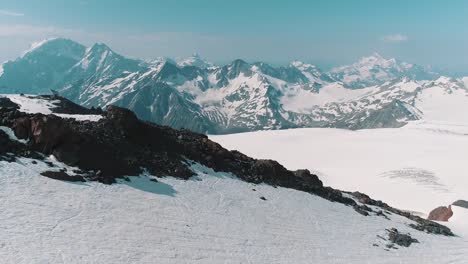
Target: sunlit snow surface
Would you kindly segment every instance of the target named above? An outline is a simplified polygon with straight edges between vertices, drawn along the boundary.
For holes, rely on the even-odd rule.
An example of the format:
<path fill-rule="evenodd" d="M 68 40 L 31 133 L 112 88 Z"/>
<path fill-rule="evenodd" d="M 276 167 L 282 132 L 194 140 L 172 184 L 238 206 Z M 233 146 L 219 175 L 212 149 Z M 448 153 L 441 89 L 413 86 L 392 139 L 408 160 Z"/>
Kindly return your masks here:
<path fill-rule="evenodd" d="M 399 129 L 374 129 L 353 131 L 337 129 L 297 129 L 277 131 L 267 131 L 219 136 L 211 136 L 212 140 L 216 141 L 229 149 L 236 149 L 253 157 L 275 159 L 290 169 L 308 168 L 322 179 L 326 185 L 350 191 L 361 191 L 376 199 L 382 200 L 395 207 L 420 213 L 424 216 L 436 207 L 448 205 L 459 199 L 468 200 L 468 167 L 466 166 L 468 157 L 468 125 L 444 122 L 417 121 Z M 464 238 L 468 238 L 468 209 L 454 207 L 454 216 L 447 225 Z M 465 261 L 468 256 L 465 251 Z"/>
<path fill-rule="evenodd" d="M 111 186 L 93 182 L 76 184 L 59 181 L 40 176 L 40 172 L 50 169 L 44 163 L 32 164 L 31 160 L 22 159 L 15 163 L 0 162 L 0 263 L 446 263 L 465 263 L 468 258 L 468 210 L 454 206 L 455 215 L 448 224 L 459 237 L 451 238 L 426 234 L 409 228 L 409 219 L 391 215 L 389 220 L 375 216 L 362 217 L 351 208 L 298 191 L 242 182 L 227 174 L 217 173 L 198 165 L 193 167 L 199 176 L 187 181 L 165 178 L 151 181 L 151 176 L 131 177 L 131 182 L 122 181 Z M 468 171 L 465 166 L 468 146 L 468 126 L 452 122 L 418 121 L 398 129 L 380 129 L 353 131 L 334 129 L 302 129 L 259 132 L 211 137 L 227 148 L 236 149 L 258 158 L 274 158 L 291 169 L 308 168 L 319 175 L 327 185 L 346 190 L 359 190 L 399 208 L 425 213 L 439 205 L 447 205 L 458 199 L 468 200 Z M 409 232 L 421 242 L 410 247 L 386 250 L 386 242 L 377 236 L 386 236 L 385 229 L 394 227 L 403 232 Z M 22 111 L 50 114 L 53 103 L 15 95 L 9 98 L 21 106 Z M 95 120 L 102 117 L 71 115 L 72 118 Z M 49 157 L 49 161 L 69 170 L 73 170 Z M 10 129 L 1 128 L 14 139 Z"/>
<path fill-rule="evenodd" d="M 336 129 L 315 128 L 274 131 L 265 131 L 209 137 L 229 149 L 236 149 L 252 157 L 275 159 L 290 169 L 307 168 L 317 173 L 326 185 L 350 191 L 361 191 L 403 209 L 427 213 L 436 207 L 450 204 L 459 199 L 468 200 L 468 169 L 466 165 L 468 156 L 468 126 L 419 121 L 397 129 L 372 129 L 355 131 Z"/>
<path fill-rule="evenodd" d="M 48 169 L 44 163 L 32 164 L 30 160 L 23 159 L 16 163 L 0 162 L 0 258 L 3 263 L 366 263 L 463 263 L 468 255 L 468 244 L 464 238 L 458 237 L 451 238 L 426 234 L 406 227 L 410 220 L 397 216 L 390 216 L 391 220 L 375 216 L 363 217 L 350 208 L 338 203 L 333 203 L 306 193 L 287 189 L 246 183 L 222 173 L 217 173 L 196 164 L 193 168 L 199 176 L 187 181 L 165 178 L 152 182 L 145 176 L 109 186 L 94 182 L 81 184 L 68 183 L 39 176 L 39 172 Z M 385 229 L 394 227 L 411 234 L 421 242 L 408 248 L 385 250 L 385 242 L 376 236 L 385 236 Z M 260 200 L 263 195 L 267 200 Z"/>

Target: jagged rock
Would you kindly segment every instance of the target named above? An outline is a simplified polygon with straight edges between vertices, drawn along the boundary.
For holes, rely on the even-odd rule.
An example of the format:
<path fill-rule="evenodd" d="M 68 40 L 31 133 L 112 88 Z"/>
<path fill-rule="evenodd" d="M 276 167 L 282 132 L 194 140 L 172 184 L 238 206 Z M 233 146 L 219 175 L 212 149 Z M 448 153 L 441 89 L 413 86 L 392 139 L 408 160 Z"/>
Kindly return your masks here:
<path fill-rule="evenodd" d="M 445 207 L 444 205 L 433 210 L 429 213 L 428 220 L 439 221 L 447 221 L 453 216 L 453 212 L 451 208 L 451 206 Z"/>
<path fill-rule="evenodd" d="M 10 139 L 8 135 L 4 131 L 0 130 L 0 160 L 5 160 L 11 162 L 15 161 L 17 157 L 24 157 L 36 159 L 43 159 L 43 156 L 34 151 L 30 151 L 26 145 Z"/>
<path fill-rule="evenodd" d="M 343 197 L 340 192 L 329 188 L 324 188 L 321 181 L 307 170 L 289 171 L 276 161 L 268 160 L 257 160 L 249 157 L 237 151 L 228 151 L 209 139 L 204 135 L 195 133 L 185 130 L 175 130 L 168 127 L 160 126 L 139 120 L 132 111 L 116 106 L 109 106 L 104 114 L 104 118 L 97 122 L 77 121 L 69 119 L 63 119 L 54 115 L 30 114 L 22 114 L 13 117 L 12 124 L 16 137 L 29 140 L 28 148 L 46 155 L 54 155 L 58 160 L 70 165 L 79 167 L 83 171 L 89 172 L 89 179 L 107 183 L 114 183 L 116 178 L 121 178 L 127 175 L 140 175 L 145 168 L 149 173 L 158 176 L 164 176 L 169 175 L 186 179 L 194 174 L 189 167 L 189 161 L 194 161 L 219 171 L 230 172 L 247 181 L 255 183 L 263 182 L 271 185 L 292 188 L 313 193 L 330 200 L 354 205 L 352 199 Z M 61 110 L 69 112 L 66 108 Z"/>
<path fill-rule="evenodd" d="M 370 204 L 371 202 L 371 200 L 369 196 L 365 194 L 359 192 L 355 192 L 351 194 L 361 203 L 366 204 Z"/>
<path fill-rule="evenodd" d="M 452 204 L 452 205 L 457 206 L 468 209 L 468 201 L 462 200 L 457 200 L 457 201 Z"/>
<path fill-rule="evenodd" d="M 453 232 L 447 227 L 431 221 L 430 220 L 422 219 L 418 219 L 414 216 L 413 216 L 408 217 L 408 218 L 417 222 L 419 224 L 410 224 L 409 226 L 414 229 L 425 232 L 433 234 L 437 234 L 447 236 L 454 236 Z"/>
<path fill-rule="evenodd" d="M 360 213 L 360 214 L 365 216 L 369 216 L 369 212 L 372 212 L 372 209 L 367 206 L 363 205 L 354 205 L 353 208 L 354 208 L 356 212 Z"/>
<path fill-rule="evenodd" d="M 5 108 L 9 109 L 18 110 L 19 108 L 19 107 L 16 103 L 12 102 L 9 98 L 4 97 L 0 97 L 0 108 Z"/>
<path fill-rule="evenodd" d="M 390 228 L 392 229 L 387 229 L 388 235 L 388 240 L 393 243 L 399 245 L 399 246 L 408 247 L 413 243 L 418 243 L 420 242 L 416 239 L 412 238 L 410 234 L 403 234 L 399 232 L 396 228 Z"/>
<path fill-rule="evenodd" d="M 14 123 L 12 128 L 14 131 L 17 138 L 22 139 L 28 139 L 33 136 L 32 135 L 31 125 L 31 121 L 29 117 L 23 117 L 16 119 Z"/>
<path fill-rule="evenodd" d="M 8 152 L 18 156 L 43 158 L 43 155 L 53 155 L 60 161 L 79 168 L 80 174 L 88 180 L 111 184 L 118 178 L 125 179 L 129 176 L 137 176 L 144 172 L 158 177 L 171 176 L 188 180 L 194 173 L 190 167 L 193 162 L 199 163 L 217 171 L 232 173 L 244 181 L 255 183 L 265 183 L 270 185 L 294 189 L 310 193 L 334 202 L 338 202 L 352 207 L 361 214 L 368 215 L 370 207 L 357 204 L 355 200 L 343 195 L 343 192 L 329 187 L 325 187 L 318 177 L 307 170 L 290 171 L 274 160 L 256 160 L 237 151 L 228 151 L 204 135 L 185 130 L 178 130 L 139 120 L 132 111 L 116 106 L 109 106 L 103 114 L 103 118 L 95 122 L 64 119 L 54 115 L 32 114 L 23 113 L 13 109 L 0 109 L 0 119 L 6 125 L 12 128 L 17 137 L 28 140 L 28 144 L 21 144 L 10 140 L 6 134 L 0 130 L 0 159 L 10 159 L 1 154 Z M 448 228 L 389 206 L 383 202 L 374 200 L 364 194 L 354 193 L 360 203 L 379 207 L 385 210 L 408 218 L 416 222 L 412 227 L 419 230 L 437 234 L 454 235 Z M 63 174 L 59 177 L 67 178 Z"/>
<path fill-rule="evenodd" d="M 294 171 L 295 176 L 303 179 L 309 182 L 315 186 L 317 186 L 322 187 L 323 185 L 322 181 L 319 179 L 317 175 L 313 174 L 311 174 L 309 170 L 305 169 L 302 169 Z"/>

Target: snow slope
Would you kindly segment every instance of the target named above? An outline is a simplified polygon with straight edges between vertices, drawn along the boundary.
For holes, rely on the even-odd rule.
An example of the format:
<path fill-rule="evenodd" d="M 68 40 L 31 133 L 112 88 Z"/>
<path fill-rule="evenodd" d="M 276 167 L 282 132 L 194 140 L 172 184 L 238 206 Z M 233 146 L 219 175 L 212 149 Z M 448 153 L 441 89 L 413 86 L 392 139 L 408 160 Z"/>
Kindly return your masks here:
<path fill-rule="evenodd" d="M 46 115 L 51 114 L 65 118 L 72 118 L 81 121 L 86 120 L 93 121 L 97 121 L 103 117 L 100 115 L 88 115 L 72 114 L 68 114 L 54 113 L 52 109 L 58 106 L 54 105 L 54 101 L 49 101 L 39 97 L 35 95 L 26 95 L 0 94 L 0 97 L 5 97 L 10 99 L 14 103 L 20 106 L 19 111 L 27 113 L 41 113 Z"/>
<path fill-rule="evenodd" d="M 16 163 L 0 162 L 0 258 L 3 263 L 340 263 L 443 263 L 464 263 L 468 254 L 468 243 L 465 238 L 430 235 L 407 227 L 408 219 L 392 215 L 389 220 L 375 216 L 361 216 L 351 208 L 338 203 L 333 203 L 303 192 L 263 185 L 253 185 L 197 165 L 192 166 L 199 176 L 187 181 L 170 178 L 159 179 L 157 183 L 149 180 L 149 175 L 108 186 L 94 182 L 76 184 L 59 181 L 39 176 L 39 172 L 48 169 L 44 163 L 32 164 L 30 160 L 22 159 Z M 407 248 L 385 250 L 385 242 L 377 237 L 386 235 L 385 229 L 393 227 L 403 232 L 409 232 L 420 242 Z M 259 199 L 263 195 L 267 201 Z"/>
<path fill-rule="evenodd" d="M 448 205 L 459 199 L 468 200 L 468 193 L 465 188 L 468 184 L 468 170 L 466 164 L 468 145 L 468 126 L 464 125 L 419 121 L 402 128 L 394 129 L 375 129 L 352 131 L 347 130 L 318 128 L 275 131 L 265 131 L 209 137 L 229 149 L 236 149 L 252 157 L 275 159 L 290 169 L 307 168 L 317 173 L 326 185 L 349 191 L 361 191 L 375 198 L 380 199 L 398 208 L 425 213 L 441 205 Z"/>

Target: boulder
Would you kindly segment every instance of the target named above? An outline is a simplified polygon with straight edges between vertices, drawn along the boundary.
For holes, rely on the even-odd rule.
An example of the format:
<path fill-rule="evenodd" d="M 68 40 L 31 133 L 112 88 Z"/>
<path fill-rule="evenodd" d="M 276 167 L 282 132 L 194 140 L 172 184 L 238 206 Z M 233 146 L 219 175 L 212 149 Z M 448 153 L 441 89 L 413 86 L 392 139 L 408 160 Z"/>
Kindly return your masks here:
<path fill-rule="evenodd" d="M 445 207 L 446 206 L 441 206 L 431 211 L 428 217 L 428 220 L 437 221 L 447 221 L 453 216 L 453 212 L 451 208 L 451 206 Z"/>

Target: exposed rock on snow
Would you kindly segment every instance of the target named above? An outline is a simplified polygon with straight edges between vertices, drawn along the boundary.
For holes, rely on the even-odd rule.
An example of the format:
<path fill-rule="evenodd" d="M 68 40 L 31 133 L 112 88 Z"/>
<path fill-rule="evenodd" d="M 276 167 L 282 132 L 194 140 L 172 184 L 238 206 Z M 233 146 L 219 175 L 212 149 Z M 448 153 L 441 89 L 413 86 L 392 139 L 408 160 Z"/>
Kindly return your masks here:
<path fill-rule="evenodd" d="M 0 129 L 0 193 L 2 213 L 0 219 L 8 228 L 2 230 L 8 239 L 0 235 L 0 256 L 13 264 L 18 253 L 30 262 L 54 262 L 57 256 L 68 263 L 92 262 L 98 257 L 109 263 L 125 263 L 129 260 L 141 263 L 198 263 L 243 262 L 268 263 L 278 261 L 282 263 L 308 263 L 312 261 L 320 263 L 361 263 L 362 259 L 383 260 L 387 263 L 410 260 L 433 260 L 439 253 L 427 251 L 437 245 L 444 251 L 452 246 L 457 253 L 466 251 L 465 242 L 459 237 L 454 237 L 449 228 L 392 207 L 361 193 L 348 193 L 324 186 L 319 178 L 308 170 L 289 171 L 276 161 L 251 158 L 237 151 L 228 151 L 203 135 L 184 130 L 178 130 L 141 121 L 129 110 L 110 105 L 102 114 L 102 118 L 94 121 L 63 118 L 52 114 L 26 113 L 13 108 L 0 108 L 0 126 L 12 128 L 18 138 L 28 139 L 26 145 L 16 141 Z M 69 243 L 81 245 L 78 249 L 70 249 Z M 41 244 L 46 238 L 51 243 Z M 457 260 L 451 255 L 448 261 Z M 377 236 L 387 238 L 382 242 Z M 410 245 L 420 240 L 420 245 Z"/>
<path fill-rule="evenodd" d="M 19 109 L 19 105 L 16 104 L 12 102 L 9 98 L 5 97 L 0 97 L 0 107 L 2 108 Z"/>
<path fill-rule="evenodd" d="M 13 143 L 4 145 L 12 149 L 5 149 L 4 152 L 12 152 L 19 156 L 31 157 L 23 153 L 38 153 L 43 157 L 51 155 L 67 165 L 77 167 L 80 171 L 71 176 L 65 171 L 42 173 L 46 177 L 71 181 L 85 180 L 111 184 L 130 175 L 140 175 L 146 173 L 159 177 L 171 176 L 187 180 L 195 174 L 191 168 L 193 163 L 201 164 L 217 171 L 228 172 L 247 182 L 258 184 L 262 183 L 294 189 L 314 194 L 326 199 L 351 206 L 359 213 L 366 216 L 375 215 L 389 218 L 381 211 L 384 210 L 413 220 L 415 228 L 431 233 L 447 235 L 452 235 L 451 231 L 445 227 L 391 207 L 386 204 L 359 193 L 354 195 L 358 202 L 339 191 L 323 185 L 320 179 L 308 170 L 290 171 L 274 160 L 259 160 L 251 158 L 237 151 L 229 151 L 209 139 L 204 135 L 191 132 L 187 130 L 178 130 L 141 121 L 129 110 L 115 106 L 109 106 L 103 114 L 104 118 L 94 122 L 66 119 L 53 115 L 25 113 L 13 109 L 1 108 L 0 115 L 0 125 L 11 127 L 18 138 L 28 140 L 28 144 L 19 147 Z M 76 112 L 75 106 L 64 104 L 62 111 Z M 381 209 L 372 209 L 366 205 L 370 205 Z"/>
<path fill-rule="evenodd" d="M 409 247 L 412 243 L 418 243 L 420 242 L 416 239 L 412 238 L 410 234 L 403 234 L 399 232 L 396 228 L 392 228 L 392 229 L 387 230 L 388 234 L 388 240 L 393 243 L 397 244 L 397 245 L 405 247 Z M 388 245 L 388 247 L 393 247 L 390 245 Z"/>
<path fill-rule="evenodd" d="M 416 229 L 421 231 L 425 231 L 429 233 L 446 235 L 451 237 L 453 234 L 450 229 L 444 226 L 435 223 L 428 220 L 437 220 L 435 219 L 431 219 L 427 220 L 420 217 L 412 214 L 409 212 L 397 209 L 392 207 L 385 203 L 381 201 L 372 199 L 368 195 L 358 192 L 354 192 L 349 194 L 355 198 L 361 203 L 365 205 L 376 206 L 381 209 L 385 211 L 400 215 L 408 218 L 418 223 L 415 225 L 411 226 Z M 384 212 L 374 212 L 378 215 L 385 217 Z M 365 207 L 361 207 L 356 210 L 362 214 L 362 209 L 365 209 Z M 374 211 L 372 210 L 364 210 L 367 211 Z"/>
<path fill-rule="evenodd" d="M 451 205 L 457 206 L 468 209 L 468 201 L 462 200 L 458 200 L 456 201 Z"/>
<path fill-rule="evenodd" d="M 59 180 L 73 182 L 85 182 L 85 180 L 83 177 L 79 176 L 71 176 L 66 173 L 67 172 L 61 171 L 45 171 L 41 173 L 41 175 L 49 178 Z"/>
<path fill-rule="evenodd" d="M 444 206 L 443 206 L 436 208 L 429 213 L 428 220 L 437 221 L 441 221 L 446 222 L 453 216 L 453 212 L 450 205 L 448 207 Z"/>

